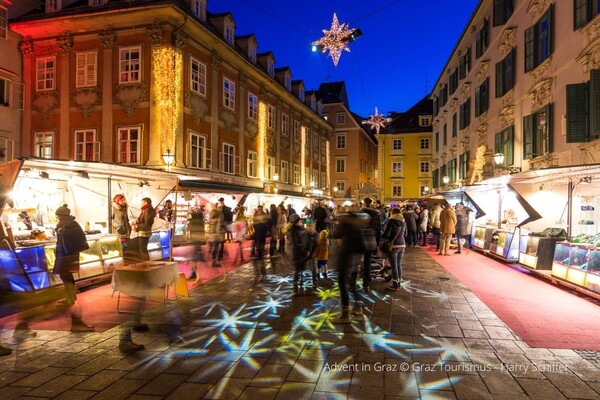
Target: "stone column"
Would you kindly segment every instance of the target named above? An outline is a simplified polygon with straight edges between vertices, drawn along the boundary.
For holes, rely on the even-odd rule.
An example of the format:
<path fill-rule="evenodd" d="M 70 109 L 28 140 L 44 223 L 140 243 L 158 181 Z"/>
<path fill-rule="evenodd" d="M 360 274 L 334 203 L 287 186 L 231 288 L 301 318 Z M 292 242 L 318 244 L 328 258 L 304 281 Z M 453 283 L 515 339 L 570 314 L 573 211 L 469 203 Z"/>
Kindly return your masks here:
<path fill-rule="evenodd" d="M 212 69 L 211 78 L 212 94 L 210 102 L 211 102 L 211 125 L 210 138 L 212 153 L 212 164 L 211 171 L 215 172 L 219 172 L 220 165 L 219 154 L 219 121 L 220 97 L 222 94 L 222 89 L 220 84 L 221 80 L 221 74 L 218 72 L 221 70 L 222 60 L 215 51 L 212 56 L 211 63 Z"/>
<path fill-rule="evenodd" d="M 19 44 L 19 48 L 23 56 L 23 72 L 22 81 L 24 85 L 23 92 L 23 101 L 24 99 L 21 127 L 21 144 L 20 153 L 25 156 L 31 156 L 35 155 L 32 140 L 33 136 L 33 132 L 31 132 L 32 104 L 32 95 L 35 90 L 35 79 L 31 79 L 34 75 L 34 71 L 35 66 L 33 52 L 34 54 L 34 44 L 30 36 L 26 36 Z"/>
<path fill-rule="evenodd" d="M 239 87 L 239 93 L 240 105 L 238 113 L 238 119 L 239 135 L 238 142 L 240 161 L 240 172 L 241 176 L 246 176 L 246 164 L 244 161 L 246 160 L 245 149 L 245 126 L 246 122 L 247 100 L 247 76 L 241 71 L 238 77 Z"/>
<path fill-rule="evenodd" d="M 115 153 L 113 135 L 116 134 L 113 125 L 113 80 L 112 76 L 113 54 L 113 45 L 117 36 L 112 27 L 113 26 L 109 26 L 99 34 L 100 41 L 104 47 L 103 52 L 103 58 L 102 73 L 103 79 L 102 90 L 102 123 L 100 135 L 101 147 L 101 161 L 109 163 L 119 160 Z"/>
<path fill-rule="evenodd" d="M 65 31 L 61 36 L 56 39 L 57 46 L 63 51 L 60 57 L 60 62 L 58 62 L 60 74 L 60 88 L 58 88 L 59 98 L 59 128 L 55 158 L 64 159 L 74 159 L 74 154 L 70 154 L 69 142 L 71 142 L 70 121 L 70 60 L 71 50 L 73 46 L 73 37 L 69 31 Z"/>
<path fill-rule="evenodd" d="M 176 156 L 175 161 L 175 166 L 180 167 L 185 167 L 185 142 L 184 119 L 184 106 L 183 101 L 185 89 L 184 90 L 185 80 L 183 76 L 181 78 L 181 87 L 179 88 L 180 94 L 180 99 L 179 112 L 176 118 L 177 128 L 176 127 L 175 147 L 174 151 Z M 184 49 L 189 40 L 188 36 L 182 33 L 177 33 L 175 36 L 175 50 L 180 53 L 182 58 L 182 75 L 185 68 L 186 59 L 184 56 Z"/>

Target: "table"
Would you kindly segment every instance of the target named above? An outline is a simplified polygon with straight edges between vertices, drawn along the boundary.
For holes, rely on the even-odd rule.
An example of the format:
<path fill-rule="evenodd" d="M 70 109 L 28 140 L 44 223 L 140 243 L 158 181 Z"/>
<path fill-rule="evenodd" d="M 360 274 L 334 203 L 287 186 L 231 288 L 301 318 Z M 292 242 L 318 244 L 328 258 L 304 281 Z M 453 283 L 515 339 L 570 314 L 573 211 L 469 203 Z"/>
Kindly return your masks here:
<path fill-rule="evenodd" d="M 119 292 L 117 304 L 117 311 L 119 311 L 119 303 L 121 293 L 133 297 L 144 298 L 148 296 L 152 290 L 163 287 L 168 288 L 169 285 L 177 283 L 178 277 L 178 262 L 147 261 L 117 268 L 113 272 L 111 286 L 113 290 L 113 294 Z"/>

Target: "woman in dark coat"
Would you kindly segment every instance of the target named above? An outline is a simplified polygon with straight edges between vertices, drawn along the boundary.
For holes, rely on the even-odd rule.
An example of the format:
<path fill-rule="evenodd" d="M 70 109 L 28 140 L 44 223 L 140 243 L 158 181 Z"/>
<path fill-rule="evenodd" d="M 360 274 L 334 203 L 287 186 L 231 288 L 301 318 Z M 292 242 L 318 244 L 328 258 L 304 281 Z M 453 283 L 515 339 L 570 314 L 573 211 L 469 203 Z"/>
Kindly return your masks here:
<path fill-rule="evenodd" d="M 140 214 L 136 223 L 138 234 L 140 258 L 144 261 L 149 259 L 148 249 L 147 249 L 150 237 L 152 234 L 152 226 L 156 217 L 156 213 L 152 205 L 151 199 L 146 197 L 141 200 L 142 205 Z"/>
<path fill-rule="evenodd" d="M 399 208 L 394 208 L 392 211 L 391 216 L 386 226 L 386 228 L 382 236 L 382 240 L 393 241 L 388 258 L 392 271 L 392 282 L 389 288 L 393 290 L 397 290 L 400 288 L 400 284 L 402 272 L 402 267 L 401 265 L 405 248 L 406 247 L 405 238 L 406 224 Z"/>
<path fill-rule="evenodd" d="M 194 248 L 192 271 L 190 278 L 195 280 L 194 284 L 200 283 L 200 278 L 198 274 L 197 265 L 198 262 L 204 262 L 205 258 L 203 253 L 202 246 L 206 241 L 205 222 L 203 208 L 200 206 L 191 209 L 187 227 L 188 228 L 190 244 L 193 244 Z"/>
<path fill-rule="evenodd" d="M 296 214 L 292 214 L 289 218 L 289 222 L 291 226 L 288 232 L 288 239 L 292 248 L 292 260 L 294 267 L 294 291 L 298 293 L 298 288 L 302 286 L 302 274 L 305 268 L 306 261 L 309 255 L 308 248 L 308 238 L 305 229 L 302 225 L 299 216 Z"/>

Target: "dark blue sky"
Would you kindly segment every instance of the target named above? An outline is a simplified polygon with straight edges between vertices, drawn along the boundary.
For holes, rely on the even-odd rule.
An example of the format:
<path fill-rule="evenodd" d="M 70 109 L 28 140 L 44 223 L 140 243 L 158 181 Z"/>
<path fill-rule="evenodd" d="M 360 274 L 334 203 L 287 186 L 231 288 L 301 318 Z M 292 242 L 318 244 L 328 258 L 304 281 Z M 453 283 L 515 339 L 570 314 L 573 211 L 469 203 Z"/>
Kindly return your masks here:
<path fill-rule="evenodd" d="M 380 114 L 392 111 L 405 111 L 427 94 L 432 88 L 479 0 L 227 0 L 208 0 L 208 11 L 214 13 L 232 11 L 238 35 L 255 33 L 258 43 L 258 52 L 273 51 L 277 67 L 290 66 L 293 79 L 303 79 L 307 90 L 317 90 L 321 82 L 345 80 L 351 110 L 364 117 L 371 115 L 377 106 Z M 343 52 L 337 67 L 326 54 L 310 52 L 310 43 L 322 37 L 322 29 L 330 29 L 334 11 L 340 23 L 350 23 L 349 28 L 361 28 L 363 36 L 349 45 L 351 52 Z"/>

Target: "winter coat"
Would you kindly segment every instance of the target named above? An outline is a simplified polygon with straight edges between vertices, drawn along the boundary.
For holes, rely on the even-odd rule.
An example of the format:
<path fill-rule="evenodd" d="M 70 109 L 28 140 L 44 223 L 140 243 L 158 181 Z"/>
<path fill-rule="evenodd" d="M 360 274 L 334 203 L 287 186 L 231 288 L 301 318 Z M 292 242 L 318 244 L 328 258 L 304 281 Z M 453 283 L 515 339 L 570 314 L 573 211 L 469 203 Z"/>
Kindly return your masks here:
<path fill-rule="evenodd" d="M 193 243 L 200 244 L 204 243 L 206 239 L 205 223 L 204 219 L 204 215 L 201 213 L 192 213 L 188 221 L 189 240 Z"/>
<path fill-rule="evenodd" d="M 440 205 L 436 204 L 433 208 L 431 212 L 429 226 L 433 228 L 438 228 L 439 230 L 441 222 L 440 217 L 442 209 Z"/>
<path fill-rule="evenodd" d="M 150 237 L 152 234 L 152 228 L 156 214 L 155 209 L 151 206 L 146 207 L 148 208 L 143 209 L 140 215 L 137 220 L 138 236 L 143 237 Z"/>
<path fill-rule="evenodd" d="M 116 202 L 112 202 L 112 225 L 115 233 L 119 235 L 120 238 L 128 239 L 131 234 L 132 228 L 129 222 L 128 209 L 127 203 L 122 207 L 118 204 Z"/>
<path fill-rule="evenodd" d="M 391 240 L 395 238 L 393 245 L 393 247 L 405 247 L 406 245 L 405 240 L 406 224 L 402 215 L 400 214 L 393 214 L 388 221 L 386 228 L 382 236 L 382 240 Z"/>
<path fill-rule="evenodd" d="M 456 234 L 462 236 L 468 235 L 469 234 L 468 225 L 468 216 L 465 209 L 463 209 L 456 213 L 456 221 L 457 219 L 456 228 Z"/>
<path fill-rule="evenodd" d="M 418 217 L 414 210 L 409 210 L 403 214 L 404 220 L 406 224 L 406 229 L 410 231 L 416 231 L 417 229 L 417 223 Z"/>
<path fill-rule="evenodd" d="M 268 224 L 268 216 L 266 213 L 257 211 L 253 216 L 254 241 L 259 244 L 265 244 L 268 230 L 269 229 Z"/>
<path fill-rule="evenodd" d="M 319 233 L 318 244 L 318 249 L 314 257 L 318 260 L 328 260 L 329 256 L 329 233 L 327 230 L 323 230 Z"/>
<path fill-rule="evenodd" d="M 457 220 L 456 215 L 452 206 L 450 204 L 444 208 L 440 214 L 440 232 L 444 234 L 454 234 L 456 230 L 456 224 Z"/>
<path fill-rule="evenodd" d="M 70 216 L 64 222 L 60 221 L 57 227 L 56 259 L 53 271 L 54 274 L 69 273 L 79 273 L 79 256 L 80 252 L 89 249 L 88 243 L 84 233 L 80 225 L 76 222 L 74 217 Z"/>
<path fill-rule="evenodd" d="M 223 229 L 223 215 L 221 211 L 217 209 L 210 210 L 208 225 L 208 231 L 207 240 L 210 242 L 219 242 L 223 241 L 224 234 Z"/>
<path fill-rule="evenodd" d="M 425 208 L 421 212 L 419 216 L 418 225 L 418 230 L 421 232 L 426 232 L 428 228 L 429 220 L 429 210 Z"/>
<path fill-rule="evenodd" d="M 288 232 L 288 241 L 291 245 L 292 249 L 292 257 L 293 261 L 302 261 L 306 259 L 308 255 L 308 237 L 304 227 L 298 224 L 293 224 L 290 228 Z"/>
<path fill-rule="evenodd" d="M 332 234 L 332 237 L 336 239 L 341 239 L 340 250 L 341 253 L 352 254 L 363 254 L 363 249 L 361 235 L 361 229 L 367 228 L 369 225 L 370 217 L 367 213 L 361 212 L 351 212 L 340 214 L 338 218 L 339 222 Z"/>
<path fill-rule="evenodd" d="M 319 245 L 319 241 L 318 243 L 319 237 L 317 232 L 313 230 L 314 231 L 308 231 L 306 232 L 307 238 L 307 250 L 309 254 L 310 257 L 314 258 L 317 251 L 318 251 Z"/>

